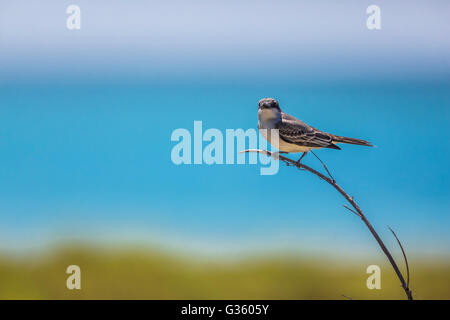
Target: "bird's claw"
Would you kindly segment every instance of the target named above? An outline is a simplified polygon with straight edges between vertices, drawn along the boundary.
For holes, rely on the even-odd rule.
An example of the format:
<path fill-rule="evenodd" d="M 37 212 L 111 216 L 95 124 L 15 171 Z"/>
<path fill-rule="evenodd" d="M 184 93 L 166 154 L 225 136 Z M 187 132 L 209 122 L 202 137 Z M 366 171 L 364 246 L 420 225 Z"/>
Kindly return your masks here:
<path fill-rule="evenodd" d="M 273 151 L 272 156 L 274 159 L 275 160 L 279 160 L 279 157 L 280 153 L 278 152 L 274 152 Z"/>

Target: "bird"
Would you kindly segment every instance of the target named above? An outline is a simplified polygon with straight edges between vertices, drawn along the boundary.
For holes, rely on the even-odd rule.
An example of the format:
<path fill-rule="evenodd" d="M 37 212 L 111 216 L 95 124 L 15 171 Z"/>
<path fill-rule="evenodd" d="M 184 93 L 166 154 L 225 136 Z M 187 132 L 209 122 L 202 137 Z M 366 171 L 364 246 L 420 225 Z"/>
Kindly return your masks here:
<path fill-rule="evenodd" d="M 313 149 L 327 148 L 341 150 L 337 143 L 342 143 L 349 144 L 372 147 L 373 145 L 369 142 L 364 140 L 336 135 L 321 131 L 282 111 L 277 100 L 270 98 L 262 98 L 258 104 L 258 128 L 260 132 L 266 140 L 280 150 L 280 153 L 303 153 L 297 163 L 300 163 L 304 156 Z M 272 143 L 270 130 L 277 129 L 279 133 L 279 140 Z"/>

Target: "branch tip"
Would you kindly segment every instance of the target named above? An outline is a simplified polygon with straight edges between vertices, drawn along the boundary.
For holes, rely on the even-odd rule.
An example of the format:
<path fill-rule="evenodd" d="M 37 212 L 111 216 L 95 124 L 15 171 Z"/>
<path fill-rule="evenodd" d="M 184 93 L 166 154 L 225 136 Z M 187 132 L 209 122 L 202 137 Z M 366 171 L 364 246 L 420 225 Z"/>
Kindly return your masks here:
<path fill-rule="evenodd" d="M 409 288 L 410 278 L 409 266 L 406 254 L 402 245 L 399 239 L 396 234 L 393 230 L 388 224 L 387 226 L 392 233 L 396 239 L 402 252 L 406 267 L 407 274 L 407 278 L 406 287 L 405 289 L 410 290 Z"/>

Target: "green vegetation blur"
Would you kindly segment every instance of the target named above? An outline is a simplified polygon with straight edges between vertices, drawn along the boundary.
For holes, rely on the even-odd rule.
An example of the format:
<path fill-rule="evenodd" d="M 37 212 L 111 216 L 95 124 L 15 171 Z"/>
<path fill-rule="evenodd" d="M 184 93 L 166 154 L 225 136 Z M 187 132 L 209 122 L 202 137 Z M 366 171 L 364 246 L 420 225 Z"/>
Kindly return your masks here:
<path fill-rule="evenodd" d="M 197 257 L 144 248 L 129 248 L 109 249 L 79 245 L 50 250 L 45 253 L 21 255 L 15 254 L 0 254 L 0 299 L 7 299 L 349 299 L 405 299 L 405 295 L 391 267 L 386 264 L 381 264 L 381 290 L 369 290 L 366 286 L 366 280 L 370 275 L 366 274 L 367 262 L 348 261 L 336 258 L 322 259 L 297 255 L 284 255 L 236 258 L 232 259 Z M 416 299 L 450 299 L 450 262 L 443 261 L 414 260 L 410 261 L 411 273 L 411 287 Z M 81 268 L 81 290 L 67 290 L 66 285 L 66 267 L 75 264 Z M 402 266 L 404 270 L 403 261 L 398 261 Z"/>

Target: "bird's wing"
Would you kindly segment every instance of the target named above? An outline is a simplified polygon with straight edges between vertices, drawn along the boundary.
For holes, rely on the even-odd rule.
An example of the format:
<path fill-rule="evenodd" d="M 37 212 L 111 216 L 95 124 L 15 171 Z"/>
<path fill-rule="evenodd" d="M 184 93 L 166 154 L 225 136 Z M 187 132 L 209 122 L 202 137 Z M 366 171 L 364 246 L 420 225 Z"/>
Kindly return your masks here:
<path fill-rule="evenodd" d="M 317 147 L 324 147 L 326 148 L 341 149 L 332 143 L 332 135 L 322 132 L 291 116 L 287 114 L 282 112 L 282 121 L 278 123 L 276 127 L 279 131 L 279 137 L 289 143 L 296 144 L 300 146 Z"/>

